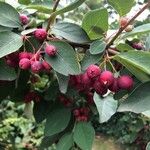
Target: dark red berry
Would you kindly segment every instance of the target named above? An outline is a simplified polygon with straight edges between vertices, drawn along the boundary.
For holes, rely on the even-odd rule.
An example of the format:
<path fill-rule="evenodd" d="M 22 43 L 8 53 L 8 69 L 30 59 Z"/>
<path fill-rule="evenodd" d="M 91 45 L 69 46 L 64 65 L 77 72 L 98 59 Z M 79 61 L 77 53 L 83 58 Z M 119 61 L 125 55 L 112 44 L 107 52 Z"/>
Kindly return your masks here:
<path fill-rule="evenodd" d="M 74 116 L 79 116 L 80 115 L 80 111 L 77 109 L 76 108 L 73 112 Z"/>
<path fill-rule="evenodd" d="M 20 53 L 19 54 L 19 59 L 23 59 L 24 58 L 30 59 L 31 58 L 31 54 L 27 52 L 22 52 Z"/>
<path fill-rule="evenodd" d="M 33 91 L 32 92 L 28 92 L 25 96 L 24 98 L 24 102 L 27 103 L 31 102 L 32 100 L 36 102 L 39 102 L 40 100 L 40 96 L 36 93 Z"/>
<path fill-rule="evenodd" d="M 113 84 L 114 80 L 114 76 L 113 76 L 112 72 L 108 71 L 103 71 L 105 72 L 102 72 L 99 78 L 99 82 L 105 86 L 109 87 L 110 86 Z"/>
<path fill-rule="evenodd" d="M 115 93 L 119 91 L 118 83 L 118 79 L 116 78 L 114 78 L 114 82 L 113 83 L 109 88 L 109 90 Z"/>
<path fill-rule="evenodd" d="M 43 61 L 42 64 L 44 70 L 49 71 L 53 68 L 45 61 Z"/>
<path fill-rule="evenodd" d="M 33 61 L 31 64 L 31 71 L 34 73 L 39 73 L 43 68 L 42 63 L 39 61 Z"/>
<path fill-rule="evenodd" d="M 47 44 L 45 49 L 45 53 L 50 56 L 55 56 L 57 53 L 57 48 L 55 46 L 51 45 L 49 45 Z"/>
<path fill-rule="evenodd" d="M 47 33 L 45 29 L 41 28 L 37 29 L 36 30 L 34 33 L 35 38 L 42 41 L 46 39 L 47 37 Z"/>
<path fill-rule="evenodd" d="M 28 58 L 24 58 L 20 60 L 19 63 L 19 67 L 24 70 L 30 69 L 31 63 L 29 59 Z"/>
<path fill-rule="evenodd" d="M 20 20 L 23 25 L 24 25 L 28 24 L 29 20 L 28 16 L 27 16 L 23 14 L 20 15 Z"/>
<path fill-rule="evenodd" d="M 90 79 L 94 79 L 99 76 L 101 72 L 100 68 L 96 65 L 90 65 L 87 69 L 86 71 L 88 76 Z"/>
<path fill-rule="evenodd" d="M 134 43 L 133 42 L 132 47 L 138 50 L 142 50 L 143 48 L 143 44 L 141 43 Z"/>
<path fill-rule="evenodd" d="M 118 80 L 118 84 L 119 88 L 125 90 L 129 90 L 133 87 L 133 83 L 134 83 L 132 78 L 128 75 L 125 75 L 121 76 Z"/>
<path fill-rule="evenodd" d="M 93 86 L 93 87 L 97 94 L 104 95 L 107 93 L 107 89 L 106 86 L 105 86 L 98 81 L 96 81 Z"/>

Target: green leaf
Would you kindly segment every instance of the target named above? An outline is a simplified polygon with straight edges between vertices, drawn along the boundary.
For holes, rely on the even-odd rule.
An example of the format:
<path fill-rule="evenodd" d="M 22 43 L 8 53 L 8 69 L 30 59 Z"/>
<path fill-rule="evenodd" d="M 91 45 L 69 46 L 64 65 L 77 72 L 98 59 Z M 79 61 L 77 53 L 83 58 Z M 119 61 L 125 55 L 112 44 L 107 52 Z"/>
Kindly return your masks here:
<path fill-rule="evenodd" d="M 127 14 L 135 4 L 135 1 L 133 0 L 108 0 L 108 3 L 118 12 L 120 16 L 123 16 Z"/>
<path fill-rule="evenodd" d="M 67 126 L 70 120 L 71 115 L 71 111 L 69 109 L 65 108 L 62 108 L 58 107 L 60 108 L 55 108 L 54 110 L 49 112 L 47 116 L 45 128 L 44 132 L 45 134 L 45 136 L 51 136 L 58 133 L 62 132 Z"/>
<path fill-rule="evenodd" d="M 103 53 L 106 47 L 106 43 L 103 39 L 101 40 L 97 40 L 91 43 L 90 48 L 89 50 L 91 54 L 98 54 Z"/>
<path fill-rule="evenodd" d="M 31 28 L 33 29 L 28 29 L 21 32 L 21 35 L 26 35 L 34 32 L 34 30 L 35 32 L 37 28 Z"/>
<path fill-rule="evenodd" d="M 124 43 L 120 43 L 120 44 L 116 46 L 116 49 L 122 52 L 127 51 L 134 50 L 134 48 L 133 48 L 129 45 Z"/>
<path fill-rule="evenodd" d="M 149 118 L 150 118 L 150 110 L 143 112 L 142 113 L 142 114 Z"/>
<path fill-rule="evenodd" d="M 1 32 L 0 35 L 0 58 L 1 58 L 7 55 L 16 51 L 22 46 L 23 42 L 21 36 L 18 35 L 12 32 Z"/>
<path fill-rule="evenodd" d="M 150 23 L 146 23 L 148 24 L 144 24 L 135 28 L 130 32 L 125 34 L 122 38 L 126 38 L 132 36 L 144 34 L 146 34 L 150 32 Z"/>
<path fill-rule="evenodd" d="M 0 76 L 0 80 L 11 81 L 15 80 L 17 77 L 17 75 L 14 69 L 14 68 L 9 67 L 1 58 L 0 61 L 0 73 L 1 71 Z"/>
<path fill-rule="evenodd" d="M 143 82 L 147 81 L 149 80 L 150 70 L 150 63 L 149 58 L 150 60 L 150 54 L 149 52 L 135 51 L 131 51 L 127 52 L 121 53 L 115 56 L 114 59 L 121 63 L 122 64 L 133 74 L 140 80 Z"/>
<path fill-rule="evenodd" d="M 0 32 L 9 31 L 13 30 L 11 29 L 13 28 L 5 27 L 0 25 Z"/>
<path fill-rule="evenodd" d="M 146 147 L 146 150 L 150 150 L 150 142 L 149 142 Z"/>
<path fill-rule="evenodd" d="M 31 2 L 31 0 L 18 0 L 19 3 L 25 5 L 29 5 Z"/>
<path fill-rule="evenodd" d="M 67 133 L 63 136 L 62 137 L 59 141 L 57 145 L 57 150 L 70 150 L 71 146 L 72 148 L 73 142 L 73 133 Z"/>
<path fill-rule="evenodd" d="M 79 122 L 75 125 L 74 134 L 74 140 L 77 145 L 83 150 L 91 150 L 92 148 L 93 142 L 95 137 L 95 133 L 94 129 L 91 125 L 90 123 L 84 122 Z"/>
<path fill-rule="evenodd" d="M 57 11 L 52 14 L 57 15 L 59 15 L 70 11 L 75 9 L 76 8 L 77 8 L 85 2 L 87 0 L 76 0 L 76 1 L 72 3 L 64 8 Z"/>
<path fill-rule="evenodd" d="M 8 27 L 16 28 L 21 27 L 21 25 L 19 17 L 19 13 L 10 5 L 6 3 L 2 2 L 0 2 L 0 25 Z"/>
<path fill-rule="evenodd" d="M 61 74 L 57 73 L 57 77 L 59 85 L 59 90 L 62 91 L 60 92 L 65 94 L 67 91 L 68 86 L 69 78 L 68 76 L 65 76 Z"/>
<path fill-rule="evenodd" d="M 45 118 L 46 120 L 46 116 L 48 112 L 49 108 L 49 104 L 46 100 L 45 102 L 43 99 L 39 102 L 36 102 L 34 103 L 33 112 L 34 117 L 37 123 L 41 123 Z"/>
<path fill-rule="evenodd" d="M 112 116 L 113 115 L 116 113 L 118 105 L 118 101 L 114 100 L 112 96 L 108 96 L 104 98 L 100 97 L 96 92 L 94 95 L 94 101 L 96 105 L 97 109 L 99 113 L 99 122 L 102 123 L 107 122 Z"/>
<path fill-rule="evenodd" d="M 93 55 L 87 50 L 83 59 L 81 62 L 81 66 L 82 70 L 86 70 L 89 65 L 98 63 L 102 57 L 102 54 Z"/>
<path fill-rule="evenodd" d="M 150 94 L 149 90 L 150 86 L 150 82 L 145 82 L 147 83 L 144 83 L 137 87 L 129 96 L 125 101 L 121 103 L 118 109 L 118 112 L 130 111 L 136 113 L 141 113 L 150 109 Z"/>
<path fill-rule="evenodd" d="M 85 31 L 78 25 L 71 23 L 66 22 L 63 22 L 55 24 L 53 28 L 52 29 L 52 33 L 56 35 L 64 38 L 72 42 L 77 43 L 85 43 L 90 42 L 90 40 Z"/>
<path fill-rule="evenodd" d="M 150 51 L 150 34 L 149 34 L 146 39 L 145 48 L 147 51 Z"/>
<path fill-rule="evenodd" d="M 82 26 L 85 31 L 86 31 L 88 35 L 92 40 L 99 39 L 101 38 L 99 37 L 102 37 L 104 33 L 108 30 L 108 14 L 107 9 L 96 9 L 98 10 L 93 10 L 88 12 L 84 17 L 82 22 Z M 100 29 L 98 30 L 103 32 L 95 32 L 95 28 L 98 29 Z"/>
<path fill-rule="evenodd" d="M 45 58 L 48 63 L 51 64 L 52 68 L 59 73 L 64 75 L 67 76 L 70 74 L 72 75 L 79 74 L 81 71 L 80 66 L 77 59 L 76 54 L 73 48 L 68 44 L 64 42 L 58 41 L 53 41 L 48 43 L 51 44 L 55 46 L 56 46 L 56 47 L 58 51 L 57 56 L 55 57 L 50 57 L 46 55 Z"/>

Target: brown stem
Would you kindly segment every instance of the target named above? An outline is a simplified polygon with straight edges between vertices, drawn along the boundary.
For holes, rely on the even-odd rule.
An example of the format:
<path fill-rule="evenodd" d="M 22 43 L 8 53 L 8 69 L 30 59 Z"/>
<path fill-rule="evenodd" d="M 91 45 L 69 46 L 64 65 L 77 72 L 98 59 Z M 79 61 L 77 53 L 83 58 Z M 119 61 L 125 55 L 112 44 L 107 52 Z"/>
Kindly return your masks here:
<path fill-rule="evenodd" d="M 108 49 L 118 37 L 128 25 L 130 25 L 142 12 L 149 7 L 150 7 L 150 0 L 149 0 L 147 4 L 145 4 L 145 6 L 132 17 L 125 26 L 120 28 L 114 37 L 108 42 L 107 47 Z"/>
<path fill-rule="evenodd" d="M 51 22 L 53 21 L 54 17 L 55 16 L 51 15 L 48 20 L 48 24 L 46 30 L 47 33 L 50 28 Z M 60 1 L 61 0 L 56 0 L 56 1 L 53 8 L 52 13 L 56 11 L 57 8 Z"/>

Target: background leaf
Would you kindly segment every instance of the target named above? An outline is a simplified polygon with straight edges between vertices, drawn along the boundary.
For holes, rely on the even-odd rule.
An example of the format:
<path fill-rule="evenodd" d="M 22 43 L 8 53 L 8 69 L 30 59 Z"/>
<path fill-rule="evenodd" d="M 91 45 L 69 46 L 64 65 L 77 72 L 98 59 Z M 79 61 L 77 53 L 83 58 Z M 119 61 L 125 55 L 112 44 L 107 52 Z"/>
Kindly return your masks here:
<path fill-rule="evenodd" d="M 10 5 L 6 3 L 2 2 L 0 2 L 0 25 L 8 27 L 16 28 L 21 27 L 21 25 L 19 17 L 19 13 Z"/>
<path fill-rule="evenodd" d="M 98 10 L 93 10 L 88 12 L 84 17 L 82 22 L 82 26 L 85 31 L 86 31 L 88 35 L 91 39 L 91 40 L 100 39 L 101 36 L 102 38 L 104 32 L 105 33 L 108 29 L 108 14 L 107 9 L 96 9 Z M 100 28 L 102 32 L 102 33 L 95 32 L 95 30 L 92 30 L 96 27 L 96 28 Z"/>
<path fill-rule="evenodd" d="M 1 58 L 7 55 L 16 51 L 22 46 L 23 42 L 21 36 L 19 36 L 19 35 L 12 32 L 1 32 L 0 35 L 0 58 Z"/>
<path fill-rule="evenodd" d="M 54 110 L 49 112 L 46 119 L 45 130 L 44 129 L 45 136 L 51 136 L 61 132 L 66 128 L 70 120 L 71 114 L 70 110 L 66 108 L 60 108 L 60 107 L 56 109 L 54 106 Z"/>
<path fill-rule="evenodd" d="M 53 42 L 49 42 L 49 44 L 55 45 L 58 50 L 57 56 L 55 57 L 50 57 L 46 55 L 45 59 L 49 62 L 50 65 L 51 63 L 52 68 L 59 73 L 64 75 L 67 76 L 70 74 L 79 74 L 80 72 L 80 66 L 77 59 L 76 54 L 73 48 L 68 44 L 64 42 L 58 41 L 51 41 Z"/>
<path fill-rule="evenodd" d="M 130 11 L 133 6 L 134 6 L 135 2 L 134 0 L 108 0 L 108 3 L 118 12 L 120 16 L 124 16 L 125 15 Z"/>
<path fill-rule="evenodd" d="M 57 150 L 70 150 L 71 146 L 72 148 L 73 142 L 73 134 L 71 133 L 67 133 L 63 136 L 62 137 L 59 141 L 57 145 Z"/>
<path fill-rule="evenodd" d="M 63 22 L 55 24 L 53 28 L 52 29 L 52 33 L 56 35 L 64 38 L 68 40 L 69 41 L 76 43 L 85 43 L 90 42 L 90 40 L 85 31 L 78 25 L 71 23 L 66 22 Z"/>
<path fill-rule="evenodd" d="M 118 101 L 114 100 L 112 96 L 108 96 L 104 98 L 101 98 L 96 92 L 94 95 L 94 101 L 96 105 L 97 109 L 99 113 L 99 122 L 102 123 L 103 123 L 109 120 L 112 116 L 113 115 L 116 113 L 118 105 Z"/>
<path fill-rule="evenodd" d="M 79 147 L 83 150 L 90 150 L 92 149 L 92 145 L 95 137 L 95 132 L 93 128 L 90 123 L 84 122 L 78 122 L 75 127 L 74 132 L 74 140 Z"/>
<path fill-rule="evenodd" d="M 150 109 L 150 94 L 149 90 L 150 86 L 150 82 L 145 82 L 147 83 L 144 83 L 137 87 L 129 96 L 125 101 L 121 103 L 118 109 L 119 112 L 130 111 L 136 113 L 141 113 L 146 111 Z"/>

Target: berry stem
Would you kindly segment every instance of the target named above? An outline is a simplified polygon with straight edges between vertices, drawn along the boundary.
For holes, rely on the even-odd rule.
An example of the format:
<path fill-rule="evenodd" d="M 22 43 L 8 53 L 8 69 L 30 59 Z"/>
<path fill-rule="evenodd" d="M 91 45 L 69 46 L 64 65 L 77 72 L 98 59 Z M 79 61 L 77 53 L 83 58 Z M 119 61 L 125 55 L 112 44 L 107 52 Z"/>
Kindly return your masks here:
<path fill-rule="evenodd" d="M 48 24 L 46 30 L 47 33 L 48 31 L 50 28 L 50 27 L 54 20 L 56 16 L 53 14 L 53 12 L 55 12 L 57 8 L 60 1 L 61 0 L 56 0 L 56 1 L 53 8 L 51 16 L 50 14 L 50 16 L 48 20 Z"/>
<path fill-rule="evenodd" d="M 106 49 L 108 49 L 118 37 L 128 25 L 130 25 L 142 12 L 149 7 L 150 7 L 150 0 L 149 0 L 147 4 L 145 4 L 143 8 L 138 11 L 127 23 L 124 27 L 120 27 L 118 31 L 114 37 L 109 41 L 106 47 Z"/>

